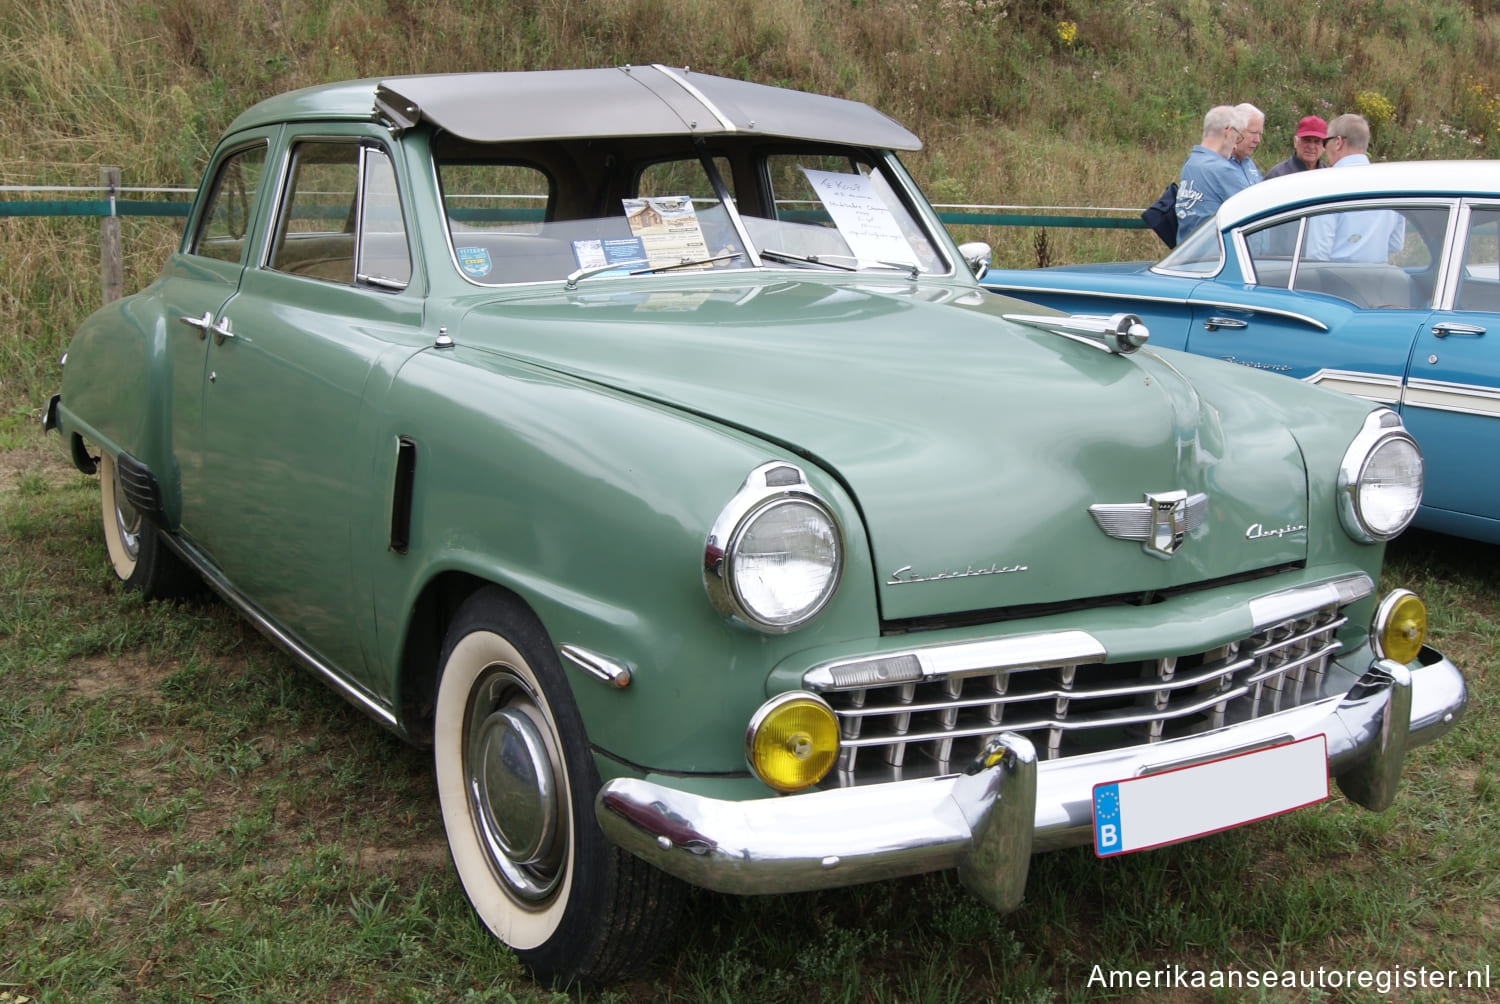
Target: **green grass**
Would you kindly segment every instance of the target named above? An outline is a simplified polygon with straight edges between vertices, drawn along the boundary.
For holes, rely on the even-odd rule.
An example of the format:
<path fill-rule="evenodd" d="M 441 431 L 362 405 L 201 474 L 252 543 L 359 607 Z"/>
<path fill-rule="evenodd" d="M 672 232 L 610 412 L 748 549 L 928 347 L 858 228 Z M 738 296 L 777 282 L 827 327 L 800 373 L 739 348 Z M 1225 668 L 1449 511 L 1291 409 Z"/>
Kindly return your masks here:
<path fill-rule="evenodd" d="M 1044 1002 L 1159 998 L 1090 984 L 1096 970 L 1325 970 L 1470 969 L 1499 959 L 1500 783 L 1492 744 L 1500 714 L 1494 686 L 1500 630 L 1500 557 L 1495 548 L 1415 533 L 1393 544 L 1384 587 L 1406 584 L 1428 597 L 1436 643 L 1465 668 L 1472 690 L 1468 715 L 1447 739 L 1412 754 L 1395 808 L 1376 816 L 1341 800 L 1187 845 L 1100 862 L 1086 847 L 1035 858 L 1024 909 L 1009 917 L 984 909 L 948 873 L 806 895 L 736 898 L 696 892 L 674 947 L 639 978 L 592 993 L 542 991 L 474 920 L 447 861 L 429 762 L 336 698 L 215 601 L 149 605 L 112 587 L 97 525 L 98 490 L 35 433 L 0 466 L 0 1001 L 638 1001 Z M 1318 993 L 1276 989 L 1249 995 L 1262 1001 L 1385 1000 L 1375 989 Z M 1500 1000 L 1500 985 L 1477 991 L 1400 991 L 1406 1000 Z M 1243 1000 L 1240 991 L 1172 991 L 1167 1000 Z"/>

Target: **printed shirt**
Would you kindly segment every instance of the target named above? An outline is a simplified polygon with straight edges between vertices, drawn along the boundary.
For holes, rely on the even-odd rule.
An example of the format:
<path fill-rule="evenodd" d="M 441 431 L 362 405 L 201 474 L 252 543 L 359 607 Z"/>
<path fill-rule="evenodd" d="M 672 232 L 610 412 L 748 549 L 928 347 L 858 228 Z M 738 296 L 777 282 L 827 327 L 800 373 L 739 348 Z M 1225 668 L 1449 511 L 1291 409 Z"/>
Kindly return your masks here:
<path fill-rule="evenodd" d="M 1249 185 L 1244 172 L 1238 163 L 1200 144 L 1194 146 L 1181 170 L 1176 205 L 1179 238 L 1185 239 L 1206 220 L 1212 217 L 1224 200 Z"/>

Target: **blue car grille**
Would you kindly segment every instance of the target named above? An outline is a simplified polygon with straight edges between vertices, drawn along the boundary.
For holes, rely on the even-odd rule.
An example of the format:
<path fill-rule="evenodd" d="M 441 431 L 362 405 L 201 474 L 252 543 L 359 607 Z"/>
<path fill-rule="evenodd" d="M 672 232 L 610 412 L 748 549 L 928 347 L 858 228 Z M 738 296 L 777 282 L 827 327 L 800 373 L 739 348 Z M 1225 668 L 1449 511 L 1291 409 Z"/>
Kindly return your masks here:
<path fill-rule="evenodd" d="M 1334 634 L 1347 620 L 1336 603 L 1269 625 L 1240 640 L 1203 653 L 1124 663 L 1081 662 L 1041 667 L 968 667 L 946 675 L 890 685 L 818 688 L 839 717 L 842 745 L 838 766 L 825 783 L 845 786 L 953 773 L 978 754 L 986 737 L 1005 730 L 1027 736 L 1043 760 L 1151 743 L 1211 730 L 1322 699 L 1329 661 L 1341 647 Z"/>

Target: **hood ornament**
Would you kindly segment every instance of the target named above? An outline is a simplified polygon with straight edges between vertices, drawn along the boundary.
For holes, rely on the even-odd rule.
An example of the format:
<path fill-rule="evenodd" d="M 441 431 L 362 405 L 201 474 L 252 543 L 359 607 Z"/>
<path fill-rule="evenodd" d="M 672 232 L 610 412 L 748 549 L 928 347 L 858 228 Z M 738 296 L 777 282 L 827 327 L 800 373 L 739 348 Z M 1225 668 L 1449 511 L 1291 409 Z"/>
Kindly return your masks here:
<path fill-rule="evenodd" d="M 1189 494 L 1181 489 L 1163 493 L 1146 493 L 1144 503 L 1098 504 L 1089 506 L 1089 513 L 1102 531 L 1116 539 L 1142 541 L 1145 552 L 1163 560 L 1169 559 L 1182 543 L 1186 535 L 1203 524 L 1207 512 L 1208 496 L 1204 493 Z"/>
<path fill-rule="evenodd" d="M 1107 317 L 1099 315 L 1035 315 L 1007 314 L 1002 316 L 1007 320 L 1063 336 L 1115 354 L 1130 354 L 1145 345 L 1149 338 L 1149 330 L 1138 315 L 1118 312 Z"/>

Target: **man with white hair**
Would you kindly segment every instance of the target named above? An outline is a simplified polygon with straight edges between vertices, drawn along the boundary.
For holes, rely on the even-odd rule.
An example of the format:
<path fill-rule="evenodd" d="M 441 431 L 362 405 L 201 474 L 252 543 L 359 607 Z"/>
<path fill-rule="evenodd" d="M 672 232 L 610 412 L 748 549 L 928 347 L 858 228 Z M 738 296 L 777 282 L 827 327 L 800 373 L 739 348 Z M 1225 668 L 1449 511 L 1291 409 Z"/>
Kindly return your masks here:
<path fill-rule="evenodd" d="M 1255 184 L 1262 180 L 1262 174 L 1252 157 L 1262 138 L 1265 122 L 1265 114 L 1251 103 L 1241 103 L 1235 110 L 1244 116 L 1245 122 L 1240 140 L 1236 144 L 1230 157 L 1243 171 L 1249 184 Z"/>
<path fill-rule="evenodd" d="M 1176 202 L 1179 238 L 1184 240 L 1205 221 L 1212 217 L 1225 199 L 1250 185 L 1244 172 L 1229 156 L 1243 135 L 1246 123 L 1243 114 L 1232 106 L 1222 105 L 1210 109 L 1204 119 L 1201 143 L 1193 147 L 1180 172 Z"/>

